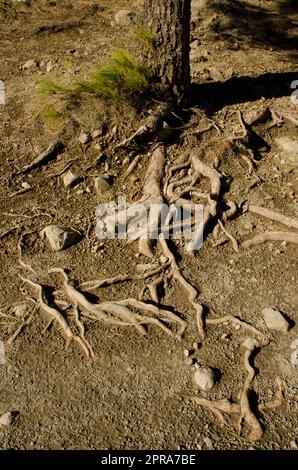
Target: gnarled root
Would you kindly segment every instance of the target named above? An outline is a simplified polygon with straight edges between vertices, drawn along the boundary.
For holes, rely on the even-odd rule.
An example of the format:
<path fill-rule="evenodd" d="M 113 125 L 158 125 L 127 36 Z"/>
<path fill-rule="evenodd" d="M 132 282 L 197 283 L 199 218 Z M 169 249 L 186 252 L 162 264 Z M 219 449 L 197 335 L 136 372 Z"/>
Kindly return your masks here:
<path fill-rule="evenodd" d="M 165 309 L 161 309 L 155 305 L 149 304 L 133 299 L 126 299 L 121 301 L 94 303 L 89 302 L 85 296 L 72 285 L 65 271 L 60 268 L 52 268 L 49 273 L 57 272 L 63 275 L 65 291 L 74 305 L 78 305 L 82 310 L 82 314 L 104 323 L 122 326 L 135 326 L 138 331 L 143 335 L 147 334 L 146 330 L 143 325 L 148 324 L 154 324 L 171 336 L 173 335 L 173 331 L 164 324 L 163 322 L 180 324 L 180 329 L 177 334 L 178 340 L 185 331 L 186 325 L 185 321 L 170 311 Z M 132 308 L 149 313 L 153 313 L 154 317 L 147 315 L 141 315 L 132 311 Z"/>

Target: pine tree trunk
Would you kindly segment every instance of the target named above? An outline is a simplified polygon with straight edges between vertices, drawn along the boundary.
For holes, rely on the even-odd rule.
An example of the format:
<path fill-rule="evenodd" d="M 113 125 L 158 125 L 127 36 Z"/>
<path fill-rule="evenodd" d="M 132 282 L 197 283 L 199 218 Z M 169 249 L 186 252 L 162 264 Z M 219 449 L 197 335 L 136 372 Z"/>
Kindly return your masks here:
<path fill-rule="evenodd" d="M 154 48 L 150 55 L 151 65 L 162 85 L 170 94 L 175 103 L 179 105 L 185 104 L 188 99 L 190 84 L 189 45 L 190 39 L 190 30 L 191 0 L 145 0 L 144 4 L 145 16 L 145 22 L 152 32 L 154 37 Z"/>

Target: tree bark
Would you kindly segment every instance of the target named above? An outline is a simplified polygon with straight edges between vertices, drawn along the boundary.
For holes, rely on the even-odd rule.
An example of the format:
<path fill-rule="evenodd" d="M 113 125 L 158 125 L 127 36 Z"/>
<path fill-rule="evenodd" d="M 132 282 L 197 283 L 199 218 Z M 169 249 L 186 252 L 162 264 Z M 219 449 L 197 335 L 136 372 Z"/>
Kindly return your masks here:
<path fill-rule="evenodd" d="M 188 99 L 190 84 L 190 71 L 189 56 L 190 30 L 191 0 L 145 0 L 144 4 L 145 16 L 145 24 L 152 31 L 154 39 L 154 47 L 150 54 L 150 58 L 151 66 L 159 79 L 163 88 L 168 92 L 175 103 L 179 105 L 184 105 Z"/>

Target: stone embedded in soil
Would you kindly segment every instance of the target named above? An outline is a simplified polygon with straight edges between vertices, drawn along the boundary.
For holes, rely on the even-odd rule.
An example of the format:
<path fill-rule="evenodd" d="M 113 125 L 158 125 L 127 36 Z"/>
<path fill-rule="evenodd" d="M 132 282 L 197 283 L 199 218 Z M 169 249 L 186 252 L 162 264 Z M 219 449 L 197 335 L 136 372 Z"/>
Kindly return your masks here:
<path fill-rule="evenodd" d="M 209 391 L 214 387 L 215 383 L 215 373 L 213 369 L 206 367 L 199 367 L 196 371 L 193 378 L 195 385 L 203 391 Z"/>
<path fill-rule="evenodd" d="M 295 341 L 294 339 L 290 345 L 290 348 L 293 349 L 298 349 L 298 339 L 295 339 Z"/>
<path fill-rule="evenodd" d="M 64 186 L 67 187 L 71 188 L 78 185 L 81 181 L 82 179 L 83 178 L 72 171 L 70 170 L 64 175 L 63 180 Z"/>
<path fill-rule="evenodd" d="M 85 144 L 89 143 L 91 139 L 90 134 L 85 132 L 81 132 L 81 134 L 80 134 L 78 139 L 81 144 Z"/>
<path fill-rule="evenodd" d="M 25 70 L 30 70 L 37 67 L 38 64 L 37 63 L 35 60 L 31 59 L 32 60 L 28 60 L 25 64 L 22 65 L 22 69 Z"/>
<path fill-rule="evenodd" d="M 293 366 L 298 366 L 298 349 L 296 349 L 291 355 L 290 361 Z"/>
<path fill-rule="evenodd" d="M 28 311 L 29 308 L 27 304 L 20 304 L 12 308 L 12 313 L 16 316 L 20 317 L 24 317 Z"/>
<path fill-rule="evenodd" d="M 115 23 L 120 26 L 128 26 L 136 22 L 136 13 L 130 10 L 128 10 L 122 9 L 124 10 L 119 10 L 115 15 L 114 20 L 115 18 Z"/>
<path fill-rule="evenodd" d="M 204 437 L 203 440 L 206 446 L 206 448 L 210 450 L 213 449 L 213 444 L 210 438 L 208 437 Z"/>
<path fill-rule="evenodd" d="M 282 313 L 275 309 L 267 307 L 262 310 L 262 315 L 263 313 L 264 320 L 268 329 L 277 331 L 285 333 L 289 330 L 290 326 L 289 323 L 282 314 Z"/>
<path fill-rule="evenodd" d="M 65 227 L 61 227 L 56 225 L 50 225 L 41 230 L 40 235 L 43 240 L 47 240 L 50 247 L 53 251 L 60 251 L 65 249 L 79 242 L 82 236 L 79 232 L 73 229 Z"/>
<path fill-rule="evenodd" d="M 111 185 L 109 180 L 110 180 L 109 176 L 105 175 L 103 175 L 101 176 L 95 177 L 94 181 L 94 185 L 96 193 L 99 195 L 101 195 L 110 189 Z"/>
<path fill-rule="evenodd" d="M 243 117 L 245 121 L 248 125 L 253 125 L 265 122 L 270 118 L 271 114 L 270 109 L 266 106 L 262 106 L 258 108 L 254 108 L 244 113 Z"/>
<path fill-rule="evenodd" d="M 11 412 L 7 412 L 1 416 L 0 419 L 0 427 L 8 426 L 12 424 L 14 417 L 13 413 Z"/>
<path fill-rule="evenodd" d="M 296 168 L 298 168 L 298 141 L 293 139 L 289 136 L 284 136 L 277 139 L 276 138 L 276 142 L 280 150 L 279 155 L 278 153 L 279 164 L 282 170 L 288 173 L 288 172 L 292 171 Z"/>

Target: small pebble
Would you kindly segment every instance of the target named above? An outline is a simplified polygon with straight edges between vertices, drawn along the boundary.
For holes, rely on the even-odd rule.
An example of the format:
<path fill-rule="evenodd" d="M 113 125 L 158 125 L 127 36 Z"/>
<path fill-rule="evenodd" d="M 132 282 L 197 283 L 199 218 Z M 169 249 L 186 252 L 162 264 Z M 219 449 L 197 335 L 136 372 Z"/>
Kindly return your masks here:
<path fill-rule="evenodd" d="M 4 414 L 0 417 L 0 427 L 9 426 L 12 424 L 14 416 L 12 412 L 8 412 Z"/>
<path fill-rule="evenodd" d="M 290 446 L 291 448 L 296 450 L 297 448 L 298 450 L 298 448 L 297 444 L 295 440 L 293 440 L 290 442 Z"/>
<path fill-rule="evenodd" d="M 82 132 L 79 137 L 78 139 L 81 144 L 87 144 L 90 140 L 90 134 L 88 133 Z"/>
<path fill-rule="evenodd" d="M 222 333 L 221 339 L 226 341 L 229 340 L 229 334 L 225 333 L 223 335 Z M 237 326 L 239 326 L 238 324 Z"/>
<path fill-rule="evenodd" d="M 185 364 L 189 366 L 190 366 L 194 364 L 194 358 L 188 357 L 187 359 L 186 357 Z"/>
<path fill-rule="evenodd" d="M 206 446 L 206 448 L 210 450 L 213 449 L 213 444 L 210 438 L 208 437 L 204 437 L 203 440 Z"/>
<path fill-rule="evenodd" d="M 192 344 L 194 350 L 196 351 L 201 347 L 201 343 L 197 342 L 193 342 L 193 346 Z"/>
<path fill-rule="evenodd" d="M 63 182 L 65 187 L 71 188 L 78 185 L 81 182 L 82 178 L 71 170 L 70 170 L 66 172 L 63 178 Z"/>
<path fill-rule="evenodd" d="M 186 349 L 184 349 L 183 353 L 185 357 L 189 357 L 190 355 L 190 350 Z"/>

